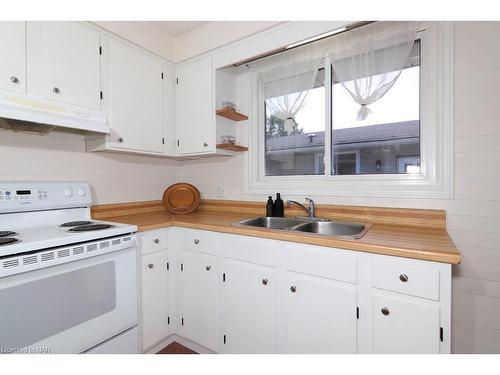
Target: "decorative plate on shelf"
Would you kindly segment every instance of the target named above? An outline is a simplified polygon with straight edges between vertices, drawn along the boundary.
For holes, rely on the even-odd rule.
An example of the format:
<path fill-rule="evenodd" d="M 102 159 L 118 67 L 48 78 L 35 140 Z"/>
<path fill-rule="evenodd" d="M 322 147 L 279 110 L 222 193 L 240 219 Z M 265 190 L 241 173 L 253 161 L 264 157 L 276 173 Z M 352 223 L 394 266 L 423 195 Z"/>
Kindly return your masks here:
<path fill-rule="evenodd" d="M 169 212 L 176 214 L 188 214 L 196 210 L 200 203 L 200 193 L 196 187 L 187 183 L 176 183 L 166 189 L 163 195 L 163 204 Z"/>

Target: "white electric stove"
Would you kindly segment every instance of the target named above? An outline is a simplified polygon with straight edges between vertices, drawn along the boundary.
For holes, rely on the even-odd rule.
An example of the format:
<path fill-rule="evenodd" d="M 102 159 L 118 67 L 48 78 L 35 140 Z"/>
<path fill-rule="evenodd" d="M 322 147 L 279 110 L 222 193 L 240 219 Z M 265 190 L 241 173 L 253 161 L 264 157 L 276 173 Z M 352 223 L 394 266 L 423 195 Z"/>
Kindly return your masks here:
<path fill-rule="evenodd" d="M 46 353 L 119 352 L 138 353 L 137 315 L 136 226 L 91 220 L 90 209 L 92 203 L 90 185 L 79 182 L 0 182 L 0 353 Z"/>

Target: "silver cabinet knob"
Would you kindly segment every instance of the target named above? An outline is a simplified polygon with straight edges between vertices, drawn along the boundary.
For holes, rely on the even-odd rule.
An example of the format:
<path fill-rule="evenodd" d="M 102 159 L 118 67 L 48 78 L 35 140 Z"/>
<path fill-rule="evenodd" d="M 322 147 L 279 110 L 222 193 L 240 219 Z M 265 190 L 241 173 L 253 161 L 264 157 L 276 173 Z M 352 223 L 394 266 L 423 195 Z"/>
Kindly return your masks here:
<path fill-rule="evenodd" d="M 381 313 L 386 316 L 388 316 L 390 313 L 389 309 L 387 307 L 383 307 L 381 310 Z"/>
<path fill-rule="evenodd" d="M 157 244 L 161 241 L 157 238 L 156 238 L 153 240 L 155 244 Z"/>
<path fill-rule="evenodd" d="M 262 278 L 262 283 L 263 285 L 267 285 L 268 283 L 268 279 L 264 278 L 263 280 Z"/>
<path fill-rule="evenodd" d="M 206 265 L 205 269 L 207 270 L 205 271 L 210 271 L 211 267 L 210 265 Z"/>
<path fill-rule="evenodd" d="M 293 286 L 290 286 L 290 291 L 293 293 L 295 293 L 297 289 L 295 285 L 291 285 Z"/>
<path fill-rule="evenodd" d="M 200 240 L 198 239 L 194 239 L 194 244 L 197 244 L 195 245 L 199 244 Z"/>
<path fill-rule="evenodd" d="M 54 87 L 52 90 L 54 93 L 59 94 L 60 93 L 60 89 L 58 87 Z"/>
<path fill-rule="evenodd" d="M 154 265 L 150 263 L 150 264 L 147 265 L 148 268 L 151 269 L 155 266 Z"/>
<path fill-rule="evenodd" d="M 204 142 L 203 145 L 204 147 L 208 147 L 208 143 Z"/>
<path fill-rule="evenodd" d="M 124 139 L 123 141 L 123 138 L 119 137 L 121 138 L 118 138 L 118 142 L 121 143 L 123 143 Z"/>
<path fill-rule="evenodd" d="M 407 282 L 408 280 L 408 276 L 405 274 L 401 274 L 399 277 L 400 281 L 403 282 Z"/>
<path fill-rule="evenodd" d="M 15 76 L 11 76 L 10 78 L 11 82 L 15 84 L 19 83 L 19 79 Z"/>

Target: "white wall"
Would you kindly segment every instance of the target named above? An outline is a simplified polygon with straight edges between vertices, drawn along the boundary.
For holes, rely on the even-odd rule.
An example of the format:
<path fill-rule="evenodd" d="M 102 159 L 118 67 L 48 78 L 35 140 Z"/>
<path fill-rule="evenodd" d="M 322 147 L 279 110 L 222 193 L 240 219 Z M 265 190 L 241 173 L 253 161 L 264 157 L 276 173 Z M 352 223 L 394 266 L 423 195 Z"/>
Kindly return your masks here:
<path fill-rule="evenodd" d="M 94 21 L 92 23 L 104 29 L 146 49 L 172 62 L 175 62 L 175 49 L 174 38 L 151 22 L 141 21 Z"/>
<path fill-rule="evenodd" d="M 497 39 L 500 34 L 500 22 L 456 22 L 455 59 L 455 198 L 451 200 L 408 199 L 328 197 L 315 197 L 318 202 L 359 205 L 428 208 L 445 209 L 447 213 L 448 230 L 462 254 L 463 260 L 462 264 L 454 268 L 453 286 L 452 333 L 452 350 L 456 353 L 500 353 L 500 91 L 500 46 Z M 244 193 L 243 159 L 243 155 L 234 158 L 195 162 L 185 162 L 179 174 L 183 179 L 193 183 L 201 190 L 204 197 L 217 198 L 217 185 L 225 188 L 228 199 L 254 200 L 265 201 L 266 195 L 249 195 Z M 301 199 L 304 197 L 284 197 Z"/>
<path fill-rule="evenodd" d="M 198 28 L 192 30 L 175 38 L 175 61 L 179 62 L 215 49 L 278 25 L 284 22 L 276 21 L 221 21 L 219 22 L 212 22 Z"/>
<path fill-rule="evenodd" d="M 96 204 L 152 200 L 161 199 L 164 190 L 172 183 L 177 182 L 177 163 L 167 159 L 107 153 L 85 153 L 84 135 L 65 132 L 53 132 L 46 135 L 38 135 L 23 133 L 17 133 L 0 129 L 0 180 L 7 181 L 36 180 L 50 180 L 61 181 L 68 180 L 89 182 L 92 188 L 93 199 Z"/>

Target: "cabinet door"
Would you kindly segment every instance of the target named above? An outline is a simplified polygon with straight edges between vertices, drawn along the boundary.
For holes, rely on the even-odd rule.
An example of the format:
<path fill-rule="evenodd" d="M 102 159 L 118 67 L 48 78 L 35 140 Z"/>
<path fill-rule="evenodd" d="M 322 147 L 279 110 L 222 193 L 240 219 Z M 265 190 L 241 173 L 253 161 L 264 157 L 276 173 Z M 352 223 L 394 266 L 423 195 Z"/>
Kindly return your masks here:
<path fill-rule="evenodd" d="M 287 353 L 318 353 L 345 354 L 357 352 L 357 291 L 354 285 L 316 277 L 298 274 L 293 272 L 286 272 L 285 309 L 286 349 Z"/>
<path fill-rule="evenodd" d="M 419 300 L 410 297 L 373 293 L 373 352 L 379 354 L 436 354 L 440 352 L 440 337 L 439 333 L 440 327 L 440 313 L 439 306 L 435 303 L 431 301 Z"/>
<path fill-rule="evenodd" d="M 50 99 L 97 110 L 101 109 L 100 94 L 101 87 L 100 74 L 100 36 L 98 32 L 78 22 L 41 22 L 42 81 L 42 88 L 43 96 Z"/>
<path fill-rule="evenodd" d="M 168 260 L 167 251 L 159 251 L 141 257 L 141 325 L 142 349 L 143 351 L 167 337 L 169 333 L 168 326 L 168 279 L 167 262 Z"/>
<path fill-rule="evenodd" d="M 3 51 L 0 61 L 0 89 L 22 93 L 26 93 L 26 22 L 16 21 L 2 21 L 0 24 L 0 50 Z"/>
<path fill-rule="evenodd" d="M 180 66 L 177 70 L 176 113 L 176 124 L 178 139 L 179 154 L 185 155 L 211 152 L 215 151 L 215 113 L 213 101 L 213 79 L 212 62 L 211 58 L 203 58 Z"/>
<path fill-rule="evenodd" d="M 276 271 L 272 268 L 234 260 L 226 260 L 224 266 L 223 301 L 224 331 L 225 341 L 221 351 L 225 353 L 242 353 L 246 354 L 257 353 L 276 353 Z"/>
<path fill-rule="evenodd" d="M 107 99 L 111 130 L 111 141 L 115 147 L 126 149 L 161 153 L 163 149 L 163 132 L 162 115 L 163 111 L 162 84 L 162 65 L 160 61 L 148 54 L 119 41 L 109 40 L 108 90 L 103 95 L 108 95 Z"/>
<path fill-rule="evenodd" d="M 213 351 L 217 351 L 217 277 L 216 256 L 187 251 L 183 251 L 181 256 L 180 289 L 180 309 L 181 325 L 180 330 L 182 336 Z"/>

